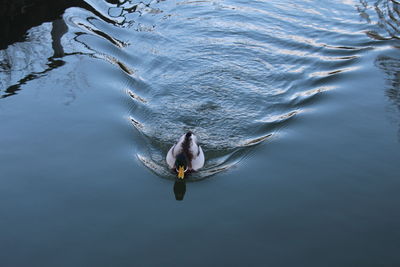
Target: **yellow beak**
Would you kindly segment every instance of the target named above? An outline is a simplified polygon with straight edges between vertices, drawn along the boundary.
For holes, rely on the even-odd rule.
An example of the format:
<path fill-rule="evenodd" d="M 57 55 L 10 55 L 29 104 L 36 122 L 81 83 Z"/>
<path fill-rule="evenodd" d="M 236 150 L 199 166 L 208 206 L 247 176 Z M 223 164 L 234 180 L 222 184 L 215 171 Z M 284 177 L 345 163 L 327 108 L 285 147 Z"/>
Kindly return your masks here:
<path fill-rule="evenodd" d="M 184 166 L 179 166 L 178 171 L 178 178 L 180 179 L 184 179 L 184 174 L 185 174 L 184 170 Z"/>

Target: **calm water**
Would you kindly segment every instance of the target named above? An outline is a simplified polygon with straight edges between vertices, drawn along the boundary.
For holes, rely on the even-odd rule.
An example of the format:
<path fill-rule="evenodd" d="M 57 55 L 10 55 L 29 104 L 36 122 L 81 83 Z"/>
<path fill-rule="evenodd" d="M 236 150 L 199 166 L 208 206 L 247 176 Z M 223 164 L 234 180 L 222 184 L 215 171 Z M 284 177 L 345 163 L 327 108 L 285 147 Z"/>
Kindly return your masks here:
<path fill-rule="evenodd" d="M 292 1 L 251 1 L 229 0 L 201 1 L 137 1 L 87 0 L 64 7 L 58 15 L 51 7 L 45 13 L 54 15 L 28 27 L 26 34 L 3 40 L 0 56 L 0 266 L 20 266 L 400 266 L 400 49 L 400 5 L 390 0 Z M 206 156 L 205 168 L 190 177 L 186 183 L 175 184 L 174 176 L 166 167 L 165 154 L 178 137 L 189 129 L 198 135 Z M 175 194 L 185 195 L 183 201 L 176 201 Z"/>

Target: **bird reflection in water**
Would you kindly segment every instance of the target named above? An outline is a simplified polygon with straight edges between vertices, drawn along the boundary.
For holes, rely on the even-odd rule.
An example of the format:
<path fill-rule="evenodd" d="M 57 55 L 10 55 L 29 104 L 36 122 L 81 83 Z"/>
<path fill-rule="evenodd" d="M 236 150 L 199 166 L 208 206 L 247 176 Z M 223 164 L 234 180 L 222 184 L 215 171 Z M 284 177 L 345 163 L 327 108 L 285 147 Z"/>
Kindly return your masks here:
<path fill-rule="evenodd" d="M 183 200 L 186 190 L 186 183 L 185 181 L 180 179 L 176 179 L 176 180 L 174 184 L 173 190 L 175 195 L 176 200 L 180 201 Z"/>

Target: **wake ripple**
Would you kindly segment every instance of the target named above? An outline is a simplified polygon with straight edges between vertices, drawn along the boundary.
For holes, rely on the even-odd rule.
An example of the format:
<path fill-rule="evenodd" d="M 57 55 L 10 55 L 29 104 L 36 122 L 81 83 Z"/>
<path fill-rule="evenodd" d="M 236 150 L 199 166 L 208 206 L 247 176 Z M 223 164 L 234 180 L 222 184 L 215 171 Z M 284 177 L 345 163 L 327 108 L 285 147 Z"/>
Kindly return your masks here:
<path fill-rule="evenodd" d="M 198 135 L 207 159 L 204 169 L 191 176 L 192 180 L 202 179 L 228 169 L 239 162 L 254 146 L 270 141 L 287 127 L 322 95 L 329 96 L 338 86 L 337 81 L 356 70 L 355 63 L 370 46 L 353 6 L 342 4 L 327 9 L 320 4 L 296 1 L 290 5 L 283 5 L 278 1 L 255 1 L 251 4 L 239 1 L 155 1 L 135 3 L 131 1 L 116 4 L 92 5 L 98 14 L 82 9 L 70 9 L 65 16 L 71 30 L 71 48 L 87 55 L 107 61 L 119 69 L 126 80 L 124 88 L 120 88 L 129 100 L 129 117 L 131 124 L 141 137 L 134 142 L 146 145 L 136 146 L 137 158 L 147 167 L 161 177 L 170 178 L 175 177 L 168 169 L 164 158 L 169 148 L 183 132 L 190 130 Z"/>

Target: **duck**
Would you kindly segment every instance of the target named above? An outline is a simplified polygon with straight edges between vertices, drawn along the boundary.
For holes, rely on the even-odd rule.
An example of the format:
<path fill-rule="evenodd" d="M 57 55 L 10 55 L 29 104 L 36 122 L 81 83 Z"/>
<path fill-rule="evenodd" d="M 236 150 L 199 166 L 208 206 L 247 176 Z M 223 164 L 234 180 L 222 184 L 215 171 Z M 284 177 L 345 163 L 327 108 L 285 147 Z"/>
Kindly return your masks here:
<path fill-rule="evenodd" d="M 166 157 L 166 161 L 170 169 L 176 171 L 178 179 L 185 179 L 185 173 L 187 173 L 198 170 L 204 166 L 205 158 L 203 151 L 200 145 L 197 144 L 197 137 L 190 131 L 180 137 L 176 144 L 173 145 L 169 150 Z"/>

